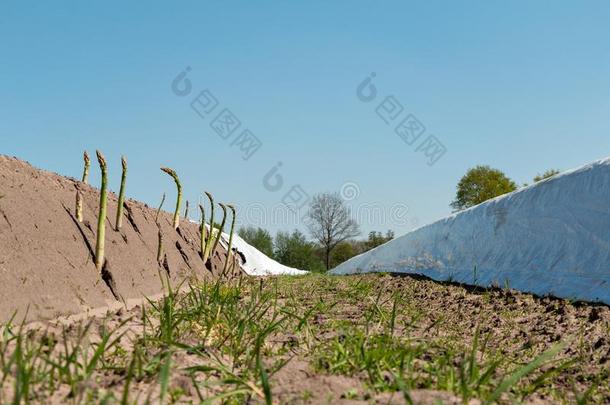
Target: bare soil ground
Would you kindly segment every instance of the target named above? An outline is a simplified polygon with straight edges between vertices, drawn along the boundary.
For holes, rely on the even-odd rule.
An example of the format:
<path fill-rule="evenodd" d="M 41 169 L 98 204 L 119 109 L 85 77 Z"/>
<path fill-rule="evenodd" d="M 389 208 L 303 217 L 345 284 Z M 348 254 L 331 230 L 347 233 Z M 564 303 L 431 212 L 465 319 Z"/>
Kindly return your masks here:
<path fill-rule="evenodd" d="M 50 321 L 28 329 L 9 325 L 0 338 L 0 403 L 25 399 L 47 403 L 258 403 L 314 404 L 491 403 L 610 403 L 610 309 L 606 306 L 537 297 L 508 290 L 486 290 L 404 276 L 368 275 L 345 277 L 311 275 L 262 279 L 244 278 L 193 285 L 191 291 L 168 295 L 159 301 L 82 322 L 62 323 Z"/>
<path fill-rule="evenodd" d="M 123 227 L 118 231 L 114 230 L 117 202 L 117 196 L 109 192 L 106 228 L 106 257 L 111 283 L 96 270 L 93 261 L 99 199 L 99 190 L 76 180 L 37 169 L 18 159 L 0 155 L 0 322 L 6 321 L 16 314 L 16 320 L 27 316 L 27 320 L 52 319 L 62 315 L 77 314 L 132 298 L 154 295 L 162 292 L 162 277 L 169 276 L 174 283 L 184 279 L 211 279 L 217 276 L 226 253 L 220 247 L 208 270 L 199 257 L 199 231 L 197 225 L 183 221 L 177 233 L 173 228 L 171 215 L 163 210 L 160 214 L 159 221 L 164 237 L 164 248 L 167 258 L 167 266 L 157 265 L 158 228 L 156 222 L 156 210 L 134 200 L 125 201 Z M 84 221 L 80 224 L 75 217 L 75 198 L 78 189 L 84 197 Z M 173 204 L 175 196 L 168 192 L 168 204 Z"/>

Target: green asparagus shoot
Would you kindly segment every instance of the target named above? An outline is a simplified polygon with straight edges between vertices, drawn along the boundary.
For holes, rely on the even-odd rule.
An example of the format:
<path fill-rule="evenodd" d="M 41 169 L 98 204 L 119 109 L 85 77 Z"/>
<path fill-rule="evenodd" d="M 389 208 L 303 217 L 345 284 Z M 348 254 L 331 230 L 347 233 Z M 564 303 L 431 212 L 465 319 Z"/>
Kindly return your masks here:
<path fill-rule="evenodd" d="M 234 206 L 230 204 L 227 204 L 227 206 L 231 211 L 232 215 L 232 219 L 229 238 L 225 263 L 222 274 L 224 274 L 228 271 L 229 261 L 232 260 L 232 243 L 234 234 L 236 218 L 236 211 Z"/>
<path fill-rule="evenodd" d="M 90 159 L 87 151 L 85 150 L 83 155 L 84 163 L 84 168 L 83 172 L 82 181 L 83 183 L 87 184 L 88 180 L 89 173 L 90 167 Z"/>
<path fill-rule="evenodd" d="M 116 223 L 115 227 L 117 231 L 121 228 L 122 224 L 123 208 L 125 197 L 125 191 L 127 172 L 127 161 L 125 157 L 121 157 L 122 169 L 122 173 L 120 189 L 118 200 L 118 204 L 116 218 Z"/>
<path fill-rule="evenodd" d="M 107 210 L 107 166 L 106 161 L 99 149 L 96 153 L 101 171 L 101 184 L 97 231 L 97 235 L 95 255 L 95 264 L 98 271 L 102 270 L 104 263 L 105 230 L 105 225 Z"/>
<path fill-rule="evenodd" d="M 161 201 L 156 213 L 155 223 L 156 222 L 158 225 L 158 220 L 159 214 L 165 201 L 166 195 L 167 194 L 163 193 Z"/>
<path fill-rule="evenodd" d="M 177 198 L 173 221 L 173 227 L 177 230 L 179 226 L 180 218 L 180 210 L 182 198 L 182 187 L 180 181 L 176 172 L 172 169 L 166 167 L 162 167 L 161 170 L 171 176 L 174 180 L 176 184 L 177 190 Z"/>

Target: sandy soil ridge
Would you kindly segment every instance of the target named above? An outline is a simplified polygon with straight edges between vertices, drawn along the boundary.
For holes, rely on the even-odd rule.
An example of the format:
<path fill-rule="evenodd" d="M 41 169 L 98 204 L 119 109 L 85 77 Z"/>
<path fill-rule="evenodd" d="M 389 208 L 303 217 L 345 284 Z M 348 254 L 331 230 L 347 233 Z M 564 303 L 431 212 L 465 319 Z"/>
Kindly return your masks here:
<path fill-rule="evenodd" d="M 76 180 L 37 169 L 19 159 L 0 155 L 0 322 L 8 321 L 16 312 L 16 319 L 38 320 L 85 312 L 91 309 L 114 304 L 118 301 L 158 294 L 163 291 L 162 278 L 168 274 L 171 281 L 177 284 L 184 280 L 201 279 L 219 277 L 226 253 L 220 245 L 209 269 L 205 266 L 199 255 L 199 230 L 196 224 L 183 220 L 178 231 L 173 230 L 171 215 L 162 211 L 158 217 L 164 237 L 164 250 L 167 257 L 166 266 L 158 266 L 156 259 L 158 240 L 158 229 L 155 222 L 156 210 L 136 201 L 127 200 L 124 205 L 124 221 L 120 231 L 115 231 L 113 219 L 116 215 L 117 196 L 109 192 L 106 231 L 106 248 L 107 272 L 103 277 L 96 269 L 93 261 L 99 194 L 99 190 Z M 83 194 L 83 220 L 81 224 L 76 220 L 74 209 L 77 188 Z"/>

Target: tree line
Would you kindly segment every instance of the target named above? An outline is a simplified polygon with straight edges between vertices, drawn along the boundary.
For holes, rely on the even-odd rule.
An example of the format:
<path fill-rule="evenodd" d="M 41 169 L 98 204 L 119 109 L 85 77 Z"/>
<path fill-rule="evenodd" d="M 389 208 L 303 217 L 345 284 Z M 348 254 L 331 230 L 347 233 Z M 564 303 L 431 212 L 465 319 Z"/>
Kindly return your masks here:
<path fill-rule="evenodd" d="M 500 170 L 483 165 L 480 165 L 468 170 L 466 174 L 461 178 L 457 186 L 456 196 L 450 205 L 455 211 L 463 210 L 484 202 L 492 198 L 514 191 L 518 188 L 517 184 L 504 173 Z M 534 183 L 550 178 L 560 173 L 557 169 L 550 169 L 541 174 L 536 175 L 533 179 Z M 527 182 L 523 187 L 528 186 Z"/>
<path fill-rule="evenodd" d="M 278 231 L 274 238 L 270 232 L 260 227 L 247 226 L 239 229 L 238 233 L 246 242 L 255 247 L 266 255 L 284 265 L 300 269 L 317 272 L 323 272 L 338 265 L 351 258 L 383 244 L 394 238 L 394 232 L 390 230 L 384 233 L 376 231 L 371 231 L 366 239 L 357 240 L 352 238 L 339 243 L 330 250 L 330 254 L 326 257 L 326 248 L 319 243 L 308 239 L 305 234 L 296 229 L 291 232 Z"/>
<path fill-rule="evenodd" d="M 266 229 L 251 226 L 239 228 L 238 233 L 245 241 L 276 261 L 287 266 L 310 271 L 319 272 L 331 269 L 355 256 L 388 242 L 394 238 L 394 232 L 389 230 L 384 234 L 377 231 L 371 231 L 366 239 L 354 239 L 361 234 L 359 226 L 351 216 L 348 207 L 338 193 L 320 193 L 312 198 L 307 216 L 307 226 L 311 239 L 297 229 L 291 232 L 279 232 L 273 237 Z M 468 170 L 458 183 L 455 198 L 450 204 L 454 211 L 464 210 L 496 197 L 513 191 L 518 188 L 517 184 L 501 171 L 484 165 L 480 165 Z M 538 182 L 557 175 L 560 171 L 552 169 L 534 177 L 533 181 Z"/>

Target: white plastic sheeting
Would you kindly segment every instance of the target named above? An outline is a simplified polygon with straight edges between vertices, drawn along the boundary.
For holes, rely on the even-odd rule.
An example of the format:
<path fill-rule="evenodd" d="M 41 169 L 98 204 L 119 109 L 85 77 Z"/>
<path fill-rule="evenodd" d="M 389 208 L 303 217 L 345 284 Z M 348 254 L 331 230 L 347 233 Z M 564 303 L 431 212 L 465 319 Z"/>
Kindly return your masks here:
<path fill-rule="evenodd" d="M 366 272 L 397 272 L 421 274 L 437 280 L 448 280 L 484 286 L 505 286 L 541 295 L 547 294 L 565 298 L 610 303 L 610 157 L 561 174 L 455 214 L 432 224 L 417 229 L 372 250 L 351 259 L 335 268 L 332 274 L 350 274 Z"/>
<path fill-rule="evenodd" d="M 236 251 L 241 257 L 241 267 L 248 275 L 257 276 L 280 275 L 296 275 L 307 274 L 308 272 L 283 265 L 272 259 L 267 256 L 254 247 L 250 245 L 245 241 L 235 232 L 232 242 L 232 250 Z M 221 236 L 220 244 L 226 249 L 228 248 L 229 235 L 223 232 Z M 209 233 L 210 226 L 206 223 L 206 229 Z M 196 221 L 190 220 L 191 223 L 200 224 Z M 215 229 L 215 234 L 218 232 Z"/>
<path fill-rule="evenodd" d="M 235 234 L 234 235 L 232 243 L 232 248 L 239 252 L 242 258 L 245 259 L 241 266 L 244 271 L 249 275 L 257 276 L 276 275 L 296 275 L 305 274 L 308 272 L 283 265 L 270 258 L 246 242 L 240 236 Z M 223 232 L 221 241 L 222 241 L 225 248 L 228 246 L 228 235 Z"/>

